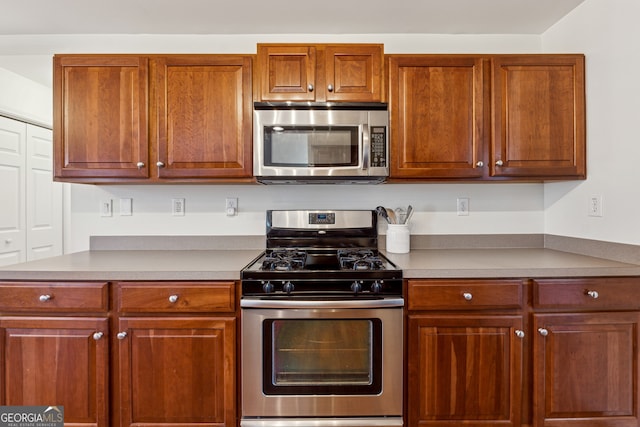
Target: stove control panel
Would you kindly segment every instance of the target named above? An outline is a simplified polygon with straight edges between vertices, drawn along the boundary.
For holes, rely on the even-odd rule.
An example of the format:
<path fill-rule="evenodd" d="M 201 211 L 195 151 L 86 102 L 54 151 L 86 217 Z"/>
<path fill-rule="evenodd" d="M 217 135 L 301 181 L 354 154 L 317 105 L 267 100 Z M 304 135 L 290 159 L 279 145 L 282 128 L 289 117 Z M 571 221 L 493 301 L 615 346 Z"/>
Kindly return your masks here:
<path fill-rule="evenodd" d="M 309 212 L 309 224 L 322 225 L 335 224 L 335 220 L 336 220 L 334 212 Z"/>

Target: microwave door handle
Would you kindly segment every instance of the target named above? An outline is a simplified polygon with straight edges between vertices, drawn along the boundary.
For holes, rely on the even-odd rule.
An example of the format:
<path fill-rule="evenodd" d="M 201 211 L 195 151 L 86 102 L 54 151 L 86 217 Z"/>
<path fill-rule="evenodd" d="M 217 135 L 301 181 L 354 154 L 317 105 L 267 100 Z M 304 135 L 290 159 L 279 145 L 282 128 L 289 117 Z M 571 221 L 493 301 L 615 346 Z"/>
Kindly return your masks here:
<path fill-rule="evenodd" d="M 363 150 L 362 159 L 362 170 L 366 171 L 369 169 L 370 159 L 370 144 L 369 125 L 361 125 L 362 129 L 362 152 Z"/>

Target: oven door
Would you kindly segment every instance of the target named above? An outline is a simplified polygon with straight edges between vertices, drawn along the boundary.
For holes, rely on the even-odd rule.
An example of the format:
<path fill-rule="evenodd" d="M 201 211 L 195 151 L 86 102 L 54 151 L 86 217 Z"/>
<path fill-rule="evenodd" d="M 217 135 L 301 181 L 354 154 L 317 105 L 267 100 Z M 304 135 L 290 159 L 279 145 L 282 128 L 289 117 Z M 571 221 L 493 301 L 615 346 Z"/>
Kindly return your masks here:
<path fill-rule="evenodd" d="M 402 417 L 403 341 L 402 298 L 362 300 L 311 301 L 246 299 L 241 300 L 242 315 L 242 419 L 273 417 Z"/>

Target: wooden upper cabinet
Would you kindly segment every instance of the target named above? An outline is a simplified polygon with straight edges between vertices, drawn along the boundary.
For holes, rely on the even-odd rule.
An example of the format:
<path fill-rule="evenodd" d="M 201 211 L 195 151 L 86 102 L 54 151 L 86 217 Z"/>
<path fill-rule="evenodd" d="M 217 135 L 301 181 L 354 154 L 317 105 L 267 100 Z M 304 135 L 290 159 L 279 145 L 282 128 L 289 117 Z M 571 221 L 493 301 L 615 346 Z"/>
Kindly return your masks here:
<path fill-rule="evenodd" d="M 503 177 L 586 178 L 585 136 L 585 96 L 584 55 L 507 55 L 493 57 L 493 130 L 491 175 Z"/>
<path fill-rule="evenodd" d="M 147 96 L 148 84 L 148 58 L 124 55 L 55 55 L 54 63 L 54 178 L 145 178 L 149 176 L 148 159 Z"/>
<path fill-rule="evenodd" d="M 256 101 L 298 101 L 323 102 L 328 101 L 345 102 L 380 102 L 385 100 L 383 86 L 383 44 L 332 44 L 328 45 L 272 44 L 258 44 L 258 68 L 256 82 Z"/>
<path fill-rule="evenodd" d="M 390 178 L 479 178 L 485 174 L 485 108 L 488 104 L 488 59 L 476 56 L 446 55 L 388 55 L 390 126 L 391 130 Z"/>
<path fill-rule="evenodd" d="M 177 55 L 154 59 L 152 63 L 156 114 L 151 120 L 157 147 L 154 160 L 158 178 L 239 178 L 252 176 L 251 154 L 252 150 L 252 109 L 251 56 L 203 55 Z"/>

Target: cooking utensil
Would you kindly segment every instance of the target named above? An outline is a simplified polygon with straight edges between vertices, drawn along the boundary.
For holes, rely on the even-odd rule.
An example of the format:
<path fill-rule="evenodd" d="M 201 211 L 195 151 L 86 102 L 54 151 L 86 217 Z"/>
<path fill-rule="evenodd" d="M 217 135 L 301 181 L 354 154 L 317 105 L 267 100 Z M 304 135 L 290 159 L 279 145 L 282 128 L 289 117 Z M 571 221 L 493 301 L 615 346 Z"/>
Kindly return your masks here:
<path fill-rule="evenodd" d="M 404 220 L 404 224 L 408 224 L 411 217 L 413 213 L 413 208 L 410 204 L 407 209 L 406 216 Z"/>
<path fill-rule="evenodd" d="M 386 210 L 390 225 L 391 224 L 398 224 L 397 219 L 397 217 L 395 212 L 393 209 L 387 208 Z"/>
<path fill-rule="evenodd" d="M 388 222 L 386 223 L 390 223 L 390 221 L 389 217 L 387 213 L 387 209 L 382 206 L 378 206 L 376 209 L 377 214 L 382 217 Z"/>

